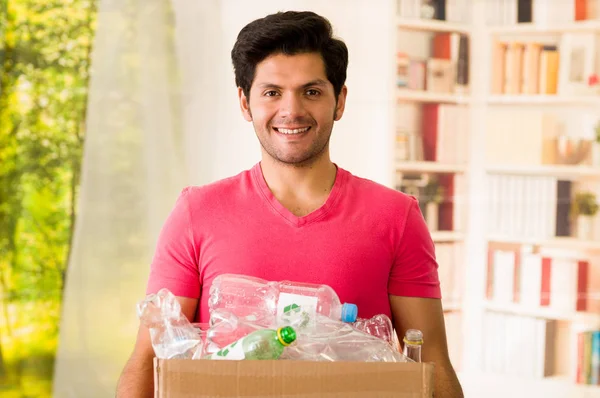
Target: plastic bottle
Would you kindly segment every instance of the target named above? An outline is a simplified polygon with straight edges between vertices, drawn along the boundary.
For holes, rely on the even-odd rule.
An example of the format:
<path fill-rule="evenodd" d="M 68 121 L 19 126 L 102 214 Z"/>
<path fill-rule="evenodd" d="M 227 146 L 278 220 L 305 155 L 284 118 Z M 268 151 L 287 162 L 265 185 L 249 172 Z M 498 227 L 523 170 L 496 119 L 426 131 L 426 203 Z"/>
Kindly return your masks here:
<path fill-rule="evenodd" d="M 407 357 L 411 359 L 416 362 L 421 362 L 421 349 L 423 342 L 423 336 L 421 330 L 412 329 L 406 330 L 405 336 L 403 340 L 404 346 L 403 354 Z"/>
<path fill-rule="evenodd" d="M 284 350 L 284 348 L 296 340 L 296 335 L 295 330 L 291 327 L 287 326 L 276 330 L 268 329 L 263 329 L 255 331 L 218 351 L 210 355 L 208 359 L 221 360 L 260 360 L 279 359 Z"/>
<path fill-rule="evenodd" d="M 174 358 L 197 359 L 202 357 L 203 347 L 203 339 L 181 311 L 180 304 L 174 295 L 167 289 L 163 288 L 159 292 L 149 295 L 137 304 L 137 313 L 140 320 L 149 330 L 151 341 L 155 354 L 159 358 L 169 359 Z"/>
<path fill-rule="evenodd" d="M 226 310 L 216 310 L 211 313 L 211 322 L 204 332 L 205 340 L 205 353 L 211 354 L 240 339 L 257 330 L 264 329 L 260 326 L 243 320 Z"/>
<path fill-rule="evenodd" d="M 215 278 L 210 289 L 209 310 L 225 309 L 246 320 L 267 327 L 275 325 L 289 325 L 299 328 L 314 326 L 317 313 L 334 319 L 349 322 L 355 322 L 357 315 L 357 306 L 349 303 L 342 304 L 334 290 L 326 285 L 318 285 L 289 281 L 271 282 L 258 278 L 242 275 L 224 274 Z"/>
<path fill-rule="evenodd" d="M 277 316 L 279 320 L 300 326 L 314 326 L 316 322 L 316 314 L 320 314 L 335 320 L 351 323 L 356 321 L 358 310 L 357 305 L 350 303 L 341 303 L 339 298 L 334 290 L 329 285 L 319 285 L 289 281 L 283 281 L 279 282 L 270 282 L 277 287 L 279 294 L 277 305 Z"/>
<path fill-rule="evenodd" d="M 255 322 L 265 327 L 270 327 L 274 322 L 274 315 L 276 315 L 278 291 L 266 281 L 262 279 L 250 276 L 231 274 L 222 274 L 214 279 L 210 288 L 210 294 L 208 302 L 209 309 L 211 314 L 217 310 L 226 310 L 234 314 L 238 317 L 251 322 Z"/>
<path fill-rule="evenodd" d="M 342 323 L 336 330 L 329 333 L 299 335 L 296 343 L 286 351 L 284 359 L 318 361 L 350 361 L 373 362 L 406 362 L 410 361 L 401 353 L 384 340 L 358 330 L 351 325 Z M 332 320 L 328 322 L 337 322 Z"/>
<path fill-rule="evenodd" d="M 394 332 L 391 320 L 386 314 L 378 314 L 371 318 L 363 319 L 365 318 L 359 318 L 354 322 L 353 326 L 357 329 L 388 342 L 390 345 L 394 346 Z"/>

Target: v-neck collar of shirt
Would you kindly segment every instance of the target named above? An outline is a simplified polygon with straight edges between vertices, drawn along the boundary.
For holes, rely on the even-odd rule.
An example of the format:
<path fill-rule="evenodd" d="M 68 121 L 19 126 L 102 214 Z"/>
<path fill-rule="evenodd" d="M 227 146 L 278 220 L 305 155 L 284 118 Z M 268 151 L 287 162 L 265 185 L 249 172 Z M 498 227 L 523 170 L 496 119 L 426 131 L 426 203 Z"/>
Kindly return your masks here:
<path fill-rule="evenodd" d="M 333 186 L 326 201 L 322 206 L 310 213 L 304 216 L 296 216 L 279 202 L 270 189 L 267 184 L 263 174 L 260 162 L 252 168 L 252 174 L 261 194 L 271 207 L 282 217 L 288 222 L 294 226 L 301 227 L 318 220 L 325 216 L 336 203 L 345 184 L 347 176 L 347 172 L 336 165 L 337 172 Z"/>

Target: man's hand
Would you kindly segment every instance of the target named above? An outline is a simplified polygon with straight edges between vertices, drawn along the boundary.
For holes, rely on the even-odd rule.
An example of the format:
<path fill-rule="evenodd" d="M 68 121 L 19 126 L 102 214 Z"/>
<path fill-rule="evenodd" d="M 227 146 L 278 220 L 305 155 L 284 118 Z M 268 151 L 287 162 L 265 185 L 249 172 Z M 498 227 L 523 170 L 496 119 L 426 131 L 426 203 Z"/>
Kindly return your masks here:
<path fill-rule="evenodd" d="M 435 367 L 434 397 L 439 398 L 463 398 L 463 392 L 449 358 L 447 344 L 444 319 L 441 300 L 437 299 L 410 297 L 390 296 L 390 301 L 394 325 L 401 341 L 407 329 L 417 329 L 422 331 L 423 335 L 422 362 L 433 362 Z"/>
<path fill-rule="evenodd" d="M 153 363 L 154 353 L 148 329 L 144 325 L 140 325 L 136 341 L 133 352 L 126 365 L 118 382 L 116 398 L 150 398 L 154 396 Z M 194 319 L 198 303 L 198 299 L 194 299 L 181 297 L 177 297 L 181 306 L 182 312 L 190 321 Z"/>

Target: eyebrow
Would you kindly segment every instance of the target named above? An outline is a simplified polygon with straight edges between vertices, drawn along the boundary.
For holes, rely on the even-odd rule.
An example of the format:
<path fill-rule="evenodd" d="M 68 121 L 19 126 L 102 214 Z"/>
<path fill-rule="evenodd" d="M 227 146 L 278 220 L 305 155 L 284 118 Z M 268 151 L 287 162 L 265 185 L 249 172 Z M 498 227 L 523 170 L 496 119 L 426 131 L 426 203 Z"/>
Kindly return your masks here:
<path fill-rule="evenodd" d="M 321 79 L 317 79 L 312 81 L 311 81 L 301 86 L 301 88 L 306 88 L 316 86 L 323 86 L 321 87 L 327 86 L 327 82 Z M 271 83 L 262 83 L 264 84 L 259 84 L 259 87 L 263 89 L 268 88 L 281 89 L 281 87 L 275 84 Z"/>

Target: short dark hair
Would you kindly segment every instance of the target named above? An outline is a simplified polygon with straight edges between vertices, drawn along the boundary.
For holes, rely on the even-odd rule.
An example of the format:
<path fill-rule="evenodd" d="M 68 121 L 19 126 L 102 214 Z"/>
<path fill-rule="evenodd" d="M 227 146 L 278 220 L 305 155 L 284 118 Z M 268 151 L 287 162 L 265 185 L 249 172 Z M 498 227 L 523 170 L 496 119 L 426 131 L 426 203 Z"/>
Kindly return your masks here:
<path fill-rule="evenodd" d="M 325 18 L 312 12 L 305 11 L 301 12 L 288 11 L 275 13 L 251 22 L 240 31 L 231 53 L 235 74 L 235 81 L 237 86 L 242 88 L 244 94 L 248 97 L 255 74 L 256 65 L 271 55 L 280 53 L 288 55 L 293 55 L 312 52 L 319 52 L 324 62 L 327 78 L 333 85 L 336 98 L 340 93 L 345 82 L 348 62 L 348 51 L 344 42 L 333 37 L 331 23 Z"/>

